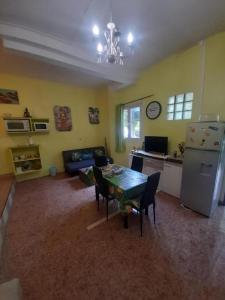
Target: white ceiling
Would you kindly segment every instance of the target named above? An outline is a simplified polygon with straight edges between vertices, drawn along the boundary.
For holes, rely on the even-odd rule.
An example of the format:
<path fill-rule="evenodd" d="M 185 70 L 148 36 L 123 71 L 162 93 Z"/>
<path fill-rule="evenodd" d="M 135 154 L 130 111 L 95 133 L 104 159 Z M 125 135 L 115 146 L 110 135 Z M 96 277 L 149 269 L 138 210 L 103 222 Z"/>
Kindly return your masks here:
<path fill-rule="evenodd" d="M 103 29 L 110 16 L 110 2 L 102 0 L 22 0 L 18 1 L 12 0 L 0 0 L 0 34 L 3 39 L 3 45 L 7 48 L 16 50 L 22 53 L 41 60 L 45 64 L 53 64 L 61 78 L 68 71 L 69 77 L 73 77 L 88 85 L 96 85 L 108 82 L 112 82 L 122 85 L 130 84 L 136 79 L 140 71 L 148 66 L 173 53 L 191 46 L 200 40 L 216 32 L 225 30 L 225 0 L 121 0 L 112 0 L 112 7 L 113 19 L 125 36 L 129 31 L 133 32 L 136 38 L 136 48 L 134 56 L 130 58 L 124 67 L 107 65 L 100 65 L 96 63 L 95 46 L 92 41 L 91 28 L 95 22 Z M 49 80 L 53 75 L 57 78 L 54 71 L 49 71 Z"/>
<path fill-rule="evenodd" d="M 0 43 L 0 71 L 3 73 L 11 73 L 9 74 L 28 76 L 32 78 L 37 78 L 43 80 L 49 80 L 69 84 L 73 84 L 84 87 L 95 87 L 104 85 L 109 84 L 109 81 L 103 78 L 99 78 L 97 75 L 93 76 L 86 72 L 74 67 L 70 69 L 69 67 L 60 66 L 57 64 L 50 63 L 43 59 L 37 58 L 34 56 L 28 55 L 24 55 L 17 51 L 4 49 Z"/>

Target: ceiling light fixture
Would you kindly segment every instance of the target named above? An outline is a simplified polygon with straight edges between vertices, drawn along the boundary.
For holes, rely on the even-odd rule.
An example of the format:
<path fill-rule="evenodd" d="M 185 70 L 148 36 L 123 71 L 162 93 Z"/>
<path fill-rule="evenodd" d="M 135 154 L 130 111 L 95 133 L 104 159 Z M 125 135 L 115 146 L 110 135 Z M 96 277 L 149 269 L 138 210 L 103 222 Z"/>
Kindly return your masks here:
<path fill-rule="evenodd" d="M 107 29 L 104 31 L 103 38 L 100 35 L 100 31 L 99 26 L 95 24 L 92 29 L 93 34 L 96 39 L 97 43 L 96 49 L 97 51 L 97 59 L 98 63 L 103 63 L 118 64 L 123 65 L 124 63 L 125 57 L 124 53 L 121 49 L 120 43 L 121 41 L 121 33 L 118 28 L 112 20 L 112 12 L 111 14 L 111 19 L 109 23 L 107 25 Z M 131 54 L 133 53 L 134 45 L 134 37 L 133 35 L 130 31 L 127 36 L 127 43 L 129 53 Z"/>

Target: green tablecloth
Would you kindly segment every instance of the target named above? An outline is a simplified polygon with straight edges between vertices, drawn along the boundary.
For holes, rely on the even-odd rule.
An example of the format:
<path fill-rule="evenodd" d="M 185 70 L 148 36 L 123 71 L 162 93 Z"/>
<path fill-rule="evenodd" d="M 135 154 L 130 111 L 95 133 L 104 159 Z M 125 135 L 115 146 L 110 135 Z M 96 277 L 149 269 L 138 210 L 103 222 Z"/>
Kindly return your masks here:
<path fill-rule="evenodd" d="M 116 196 L 119 201 L 120 207 L 121 212 L 123 212 L 127 213 L 129 209 L 129 199 L 131 199 L 136 197 L 141 194 L 140 193 L 144 191 L 148 176 L 139 172 L 130 169 L 125 167 L 122 167 L 123 169 L 121 174 L 117 175 L 110 176 L 104 175 L 104 169 L 103 171 L 103 175 L 105 179 L 109 184 L 115 188 L 115 192 Z"/>

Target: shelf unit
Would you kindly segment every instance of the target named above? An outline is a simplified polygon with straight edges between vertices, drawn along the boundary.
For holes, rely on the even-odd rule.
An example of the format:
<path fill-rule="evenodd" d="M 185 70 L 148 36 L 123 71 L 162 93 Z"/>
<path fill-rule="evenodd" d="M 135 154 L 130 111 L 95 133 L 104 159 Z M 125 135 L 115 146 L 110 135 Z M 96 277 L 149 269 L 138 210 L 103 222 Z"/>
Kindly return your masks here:
<path fill-rule="evenodd" d="M 14 173 L 15 175 L 19 175 L 36 172 L 41 170 L 42 169 L 42 165 L 39 148 L 39 145 L 20 145 L 22 146 L 18 146 L 9 148 L 11 156 L 11 158 L 13 166 Z"/>
<path fill-rule="evenodd" d="M 49 133 L 49 130 L 35 130 L 35 128 L 34 124 L 37 123 L 45 123 L 49 124 L 49 119 L 45 118 L 35 118 L 17 117 L 11 117 L 7 118 L 3 118 L 4 122 L 6 123 L 9 121 L 17 121 L 28 120 L 29 124 L 29 129 L 25 131 L 21 130 L 22 131 L 17 130 L 13 131 L 9 131 L 7 128 L 7 126 L 5 126 L 8 134 L 44 134 Z"/>

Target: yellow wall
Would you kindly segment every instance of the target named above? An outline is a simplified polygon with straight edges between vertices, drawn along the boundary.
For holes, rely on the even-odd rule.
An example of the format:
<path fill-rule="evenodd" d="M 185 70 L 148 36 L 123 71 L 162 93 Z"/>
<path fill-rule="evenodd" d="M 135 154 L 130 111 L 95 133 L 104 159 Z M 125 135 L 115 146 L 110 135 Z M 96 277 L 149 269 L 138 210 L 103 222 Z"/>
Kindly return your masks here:
<path fill-rule="evenodd" d="M 166 121 L 166 113 L 168 97 L 177 94 L 192 91 L 194 92 L 193 120 L 198 120 L 200 113 L 220 113 L 222 118 L 225 119 L 225 33 L 221 33 L 209 38 L 205 42 L 205 73 L 204 70 L 204 43 L 199 43 L 195 46 L 181 53 L 174 55 L 151 67 L 142 73 L 139 79 L 133 86 L 114 92 L 109 92 L 109 111 L 113 112 L 110 116 L 110 140 L 112 155 L 118 163 L 127 164 L 128 160 L 128 153 L 133 146 L 140 147 L 142 143 L 143 139 L 136 142 L 132 141 L 127 141 L 127 152 L 120 154 L 115 152 L 115 105 L 139 98 L 147 95 L 154 94 L 154 98 L 144 100 L 142 113 L 143 127 L 143 136 L 148 135 L 160 135 L 169 137 L 169 152 L 177 150 L 177 144 L 185 139 L 185 131 L 188 121 Z M 145 110 L 148 103 L 154 99 L 157 100 L 162 104 L 162 112 L 160 116 L 157 120 L 149 120 L 145 114 Z M 201 102 L 201 87 L 203 87 L 203 98 Z M 205 78 L 205 82 L 202 86 L 203 79 Z"/>
<path fill-rule="evenodd" d="M 224 33 L 218 34 L 211 37 L 207 40 L 206 49 L 206 67 L 205 82 L 205 86 L 203 106 L 203 112 L 219 113 L 223 120 L 225 120 L 225 31 Z"/>
<path fill-rule="evenodd" d="M 225 33 L 220 33 L 209 38 L 203 43 L 199 43 L 190 49 L 174 55 L 147 69 L 140 75 L 139 79 L 134 85 L 117 91 L 109 90 L 105 87 L 99 89 L 81 88 L 70 85 L 61 84 L 5 74 L 0 74 L 0 88 L 16 89 L 19 93 L 20 105 L 0 105 L 0 116 L 6 113 L 10 113 L 14 116 L 23 116 L 24 107 L 28 107 L 34 117 L 45 117 L 50 119 L 50 134 L 33 136 L 34 142 L 40 144 L 44 169 L 39 175 L 46 175 L 50 165 L 55 164 L 59 171 L 63 171 L 61 151 L 65 149 L 69 149 L 92 146 L 104 145 L 104 137 L 107 136 L 108 144 L 115 162 L 127 165 L 129 151 L 133 146 L 140 147 L 143 139 L 136 142 L 127 141 L 127 152 L 120 154 L 115 152 L 115 105 L 136 99 L 154 93 L 154 98 L 143 100 L 142 118 L 143 122 L 142 135 L 164 135 L 169 137 L 169 151 L 171 152 L 177 149 L 177 144 L 185 139 L 185 129 L 188 121 L 166 121 L 167 100 L 169 96 L 190 91 L 194 92 L 193 120 L 198 120 L 199 113 L 220 113 L 221 117 L 225 120 Z M 9 136 L 4 132 L 2 120 L 0 126 L 0 174 L 12 171 L 7 147 L 27 143 L 27 136 Z M 69 132 L 57 132 L 54 125 L 53 110 L 53 105 L 67 105 L 72 108 L 73 131 Z M 153 99 L 160 101 L 162 108 L 162 112 L 158 120 L 149 120 L 145 114 L 146 105 Z M 89 125 L 87 110 L 89 106 L 95 106 L 100 108 L 100 125 Z"/>
<path fill-rule="evenodd" d="M 24 108 L 28 108 L 33 117 L 50 118 L 50 133 L 41 135 L 33 135 L 33 140 L 35 144 L 39 144 L 40 148 L 43 165 L 43 170 L 33 175 L 26 176 L 30 178 L 33 176 L 39 176 L 48 174 L 48 168 L 53 164 L 57 167 L 59 171 L 63 170 L 61 150 L 104 145 L 104 139 L 107 129 L 105 125 L 107 119 L 105 115 L 107 111 L 106 109 L 101 110 L 101 101 L 104 108 L 108 102 L 104 97 L 104 93 L 100 91 L 99 98 L 96 89 L 86 88 L 80 88 L 70 85 L 60 84 L 48 81 L 36 80 L 24 77 L 5 74 L 0 74 L 0 88 L 13 89 L 18 90 L 20 105 L 12 105 L 0 104 L 0 117 L 5 113 L 9 113 L 13 116 L 23 116 Z M 0 123 L 0 174 L 11 172 L 12 170 L 8 148 L 20 144 L 27 144 L 29 138 L 24 135 L 9 135 L 5 132 L 2 117 Z M 72 132 L 60 132 L 56 131 L 54 122 L 53 109 L 54 105 L 66 105 L 70 107 L 72 116 L 73 128 Z M 100 120 L 102 122 L 98 125 L 93 125 L 89 124 L 88 115 L 88 106 L 100 107 Z"/>

